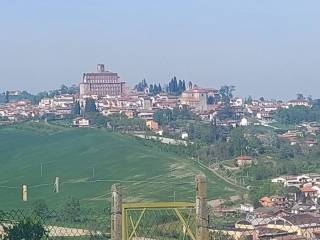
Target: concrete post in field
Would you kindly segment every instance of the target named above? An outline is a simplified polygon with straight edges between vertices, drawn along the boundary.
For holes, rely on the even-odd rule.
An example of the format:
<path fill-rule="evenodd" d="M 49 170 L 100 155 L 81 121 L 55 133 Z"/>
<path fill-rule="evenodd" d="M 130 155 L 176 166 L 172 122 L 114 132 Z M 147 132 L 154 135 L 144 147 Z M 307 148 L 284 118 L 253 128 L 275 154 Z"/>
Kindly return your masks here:
<path fill-rule="evenodd" d="M 22 199 L 25 203 L 26 201 L 27 203 L 28 197 L 27 185 L 22 185 Z"/>
<path fill-rule="evenodd" d="M 207 183 L 206 176 L 202 175 L 197 175 L 195 179 L 196 185 L 196 240 L 208 240 L 209 238 L 209 233 L 208 224 L 209 216 L 207 202 Z"/>
<path fill-rule="evenodd" d="M 119 184 L 113 184 L 111 190 L 112 194 L 111 205 L 111 240 L 122 240 L 122 195 L 121 191 L 120 186 Z"/>
<path fill-rule="evenodd" d="M 59 177 L 56 177 L 55 180 L 54 187 L 54 191 L 55 193 L 59 193 Z"/>

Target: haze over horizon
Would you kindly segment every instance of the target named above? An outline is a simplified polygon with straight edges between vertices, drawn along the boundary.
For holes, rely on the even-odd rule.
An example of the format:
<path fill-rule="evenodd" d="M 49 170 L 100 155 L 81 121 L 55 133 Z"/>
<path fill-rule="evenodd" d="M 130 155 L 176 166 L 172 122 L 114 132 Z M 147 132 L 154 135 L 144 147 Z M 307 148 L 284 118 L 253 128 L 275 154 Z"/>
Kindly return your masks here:
<path fill-rule="evenodd" d="M 0 91 L 18 89 L 36 92 L 58 88 L 62 84 L 78 84 L 81 80 L 83 72 L 96 71 L 96 63 L 104 63 L 109 71 L 118 72 L 121 78 L 131 86 L 145 78 L 150 83 L 159 82 L 164 83 L 169 81 L 175 74 L 176 78 L 194 82 L 201 86 L 218 88 L 222 85 L 236 85 L 235 95 L 283 99 L 294 98 L 296 93 L 302 93 L 306 96 L 311 95 L 315 98 L 320 98 L 318 91 L 320 84 L 320 26 L 320 2 L 316 0 L 304 1 L 293 0 L 243 1 L 232 0 L 220 1 L 178 1 L 149 1 L 145 0 L 129 1 L 88 1 L 76 0 L 64 1 L 60 0 L 52 1 L 29 0 L 31 1 L 5 0 L 0 3 L 0 51 L 2 57 L 0 61 Z"/>

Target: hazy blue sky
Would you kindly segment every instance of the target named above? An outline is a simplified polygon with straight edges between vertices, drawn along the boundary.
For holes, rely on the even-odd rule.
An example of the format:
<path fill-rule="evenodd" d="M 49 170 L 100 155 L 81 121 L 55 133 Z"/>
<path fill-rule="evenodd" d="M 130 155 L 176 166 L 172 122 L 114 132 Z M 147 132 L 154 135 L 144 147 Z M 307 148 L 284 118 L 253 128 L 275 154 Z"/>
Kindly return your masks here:
<path fill-rule="evenodd" d="M 26 89 L 34 92 L 58 87 L 62 84 L 79 83 L 83 72 L 95 70 L 96 63 L 105 63 L 107 68 L 119 73 L 122 79 L 131 85 L 145 78 L 152 82 L 165 82 L 174 76 L 195 82 L 202 86 L 218 87 L 224 84 L 232 84 L 237 86 L 237 95 L 248 96 L 263 96 L 278 98 L 289 98 L 300 92 L 320 98 L 320 0 L 314 0 L 233 0 L 206 1 L 200 0 L 140 0 L 115 1 L 101 0 L 47 0 L 29 1 L 0 0 L 0 90 L 9 89 Z"/>

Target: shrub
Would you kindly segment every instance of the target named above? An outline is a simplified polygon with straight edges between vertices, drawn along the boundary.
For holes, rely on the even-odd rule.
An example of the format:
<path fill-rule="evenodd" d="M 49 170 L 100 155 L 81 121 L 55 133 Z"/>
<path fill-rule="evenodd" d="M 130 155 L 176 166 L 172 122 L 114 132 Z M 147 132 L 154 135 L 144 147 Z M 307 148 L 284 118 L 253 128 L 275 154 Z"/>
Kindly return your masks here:
<path fill-rule="evenodd" d="M 44 237 L 48 236 L 48 234 L 44 227 L 39 222 L 35 221 L 30 218 L 26 218 L 24 221 L 17 223 L 17 224 L 10 227 L 4 227 L 4 240 L 22 240 L 20 239 L 29 240 L 39 240 L 43 238 Z"/>

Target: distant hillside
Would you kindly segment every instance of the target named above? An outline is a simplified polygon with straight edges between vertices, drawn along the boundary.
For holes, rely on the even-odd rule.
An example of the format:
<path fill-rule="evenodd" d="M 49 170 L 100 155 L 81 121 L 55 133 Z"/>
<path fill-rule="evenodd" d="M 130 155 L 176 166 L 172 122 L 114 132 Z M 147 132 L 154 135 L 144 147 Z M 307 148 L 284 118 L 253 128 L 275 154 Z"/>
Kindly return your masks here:
<path fill-rule="evenodd" d="M 49 206 L 58 206 L 62 204 L 63 200 L 69 196 L 73 196 L 81 200 L 81 206 L 106 206 L 112 184 L 120 181 L 124 188 L 124 196 L 127 201 L 158 200 L 170 201 L 175 200 L 194 201 L 194 187 L 193 180 L 195 174 L 205 170 L 190 160 L 174 155 L 160 152 L 156 147 L 147 147 L 133 137 L 120 135 L 103 130 L 91 129 L 81 129 L 57 127 L 40 123 L 27 123 L 0 129 L 0 202 L 1 208 L 15 208 L 27 206 L 37 199 L 45 199 Z M 236 191 L 229 185 L 206 171 L 209 181 L 209 198 L 218 198 L 228 195 L 235 195 Z M 21 184 L 27 184 L 29 188 L 29 203 L 21 202 Z M 61 190 L 59 194 L 53 193 L 53 181 L 56 176 L 61 177 Z"/>

